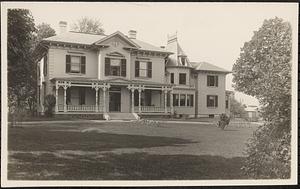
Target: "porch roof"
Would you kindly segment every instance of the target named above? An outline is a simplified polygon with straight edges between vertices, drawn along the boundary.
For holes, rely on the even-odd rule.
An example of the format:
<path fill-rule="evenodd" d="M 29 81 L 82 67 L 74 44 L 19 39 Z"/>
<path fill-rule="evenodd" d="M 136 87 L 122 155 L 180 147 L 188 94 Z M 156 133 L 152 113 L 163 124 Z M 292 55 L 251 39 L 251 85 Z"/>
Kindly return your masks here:
<path fill-rule="evenodd" d="M 94 82 L 101 83 L 121 84 L 127 85 L 132 84 L 140 85 L 157 86 L 172 86 L 172 84 L 168 84 L 155 82 L 150 81 L 138 80 L 132 80 L 121 78 L 116 78 L 110 79 L 100 80 L 96 78 L 92 78 L 74 77 L 69 77 L 67 78 L 54 78 L 50 80 L 55 81 L 57 80 L 62 81 L 66 81 L 88 83 Z"/>

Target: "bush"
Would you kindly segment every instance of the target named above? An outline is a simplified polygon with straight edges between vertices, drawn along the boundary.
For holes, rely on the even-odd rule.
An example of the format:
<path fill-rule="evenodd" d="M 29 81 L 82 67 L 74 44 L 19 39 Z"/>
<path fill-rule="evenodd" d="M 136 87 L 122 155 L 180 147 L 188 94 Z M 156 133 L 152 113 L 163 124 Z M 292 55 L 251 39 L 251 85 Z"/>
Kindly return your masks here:
<path fill-rule="evenodd" d="M 53 115 L 53 108 L 55 107 L 56 101 L 55 96 L 53 95 L 47 95 L 45 98 L 45 104 L 44 102 L 45 110 L 45 115 L 48 117 L 52 117 Z"/>
<path fill-rule="evenodd" d="M 249 141 L 247 145 L 247 149 L 245 153 L 247 156 L 245 164 L 242 168 L 245 174 L 251 178 L 256 179 L 286 179 L 290 178 L 290 174 L 291 146 L 290 144 L 291 140 L 291 136 L 290 132 L 285 132 L 284 134 L 274 138 L 274 123 L 269 123 L 262 125 L 259 129 L 254 132 L 253 137 Z"/>
<path fill-rule="evenodd" d="M 230 118 L 230 117 L 223 113 L 223 114 L 220 115 L 220 120 L 218 122 L 218 127 L 220 127 L 223 131 L 228 124 L 229 126 Z"/>

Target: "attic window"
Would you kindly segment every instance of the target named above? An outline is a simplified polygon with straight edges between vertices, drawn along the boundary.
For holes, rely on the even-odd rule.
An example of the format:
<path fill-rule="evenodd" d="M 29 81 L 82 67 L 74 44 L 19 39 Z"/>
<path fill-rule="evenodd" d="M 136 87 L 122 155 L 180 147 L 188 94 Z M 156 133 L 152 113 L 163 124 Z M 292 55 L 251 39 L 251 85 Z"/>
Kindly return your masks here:
<path fill-rule="evenodd" d="M 186 58 L 185 57 L 181 57 L 181 62 L 183 66 L 185 66 L 185 62 Z"/>

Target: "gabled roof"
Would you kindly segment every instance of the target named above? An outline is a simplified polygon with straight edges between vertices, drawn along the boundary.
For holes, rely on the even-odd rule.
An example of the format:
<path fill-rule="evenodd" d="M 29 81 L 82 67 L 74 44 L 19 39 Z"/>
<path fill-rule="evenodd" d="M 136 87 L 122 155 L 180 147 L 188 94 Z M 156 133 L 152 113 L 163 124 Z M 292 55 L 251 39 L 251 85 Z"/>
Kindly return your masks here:
<path fill-rule="evenodd" d="M 119 36 L 120 37 L 127 42 L 133 46 L 133 47 L 140 48 L 140 46 L 126 36 L 124 34 L 119 31 L 118 31 L 114 33 L 99 40 L 93 43 L 96 45 L 100 44 L 105 41 L 115 36 Z"/>
<path fill-rule="evenodd" d="M 92 45 L 94 42 L 106 37 L 106 35 L 100 35 L 83 33 L 75 32 L 65 32 L 65 33 L 54 36 L 47 38 L 44 39 L 44 41 L 62 42 L 67 43 L 72 43 L 88 45 Z"/>
<path fill-rule="evenodd" d="M 219 67 L 209 63 L 205 62 L 190 62 L 195 70 L 198 71 L 211 71 L 216 72 L 231 73 L 231 72 Z"/>
<path fill-rule="evenodd" d="M 84 33 L 69 31 L 71 32 L 66 32 L 62 34 L 58 34 L 58 35 L 47 38 L 46 37 L 43 41 L 55 42 L 68 43 L 76 44 L 91 45 L 95 44 L 100 43 L 114 36 L 118 35 L 134 47 L 140 50 L 150 51 L 161 52 L 171 54 L 173 53 L 166 50 L 143 41 L 136 39 L 131 39 L 129 38 L 121 32 L 118 31 L 108 36 L 106 35 L 100 35 L 96 34 Z"/>

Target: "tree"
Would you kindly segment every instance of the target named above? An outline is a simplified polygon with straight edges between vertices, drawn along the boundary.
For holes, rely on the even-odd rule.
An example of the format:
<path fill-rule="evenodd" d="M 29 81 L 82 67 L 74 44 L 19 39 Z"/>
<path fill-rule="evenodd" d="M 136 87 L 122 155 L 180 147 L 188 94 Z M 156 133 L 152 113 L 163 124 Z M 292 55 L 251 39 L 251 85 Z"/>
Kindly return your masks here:
<path fill-rule="evenodd" d="M 34 95 L 32 93 L 35 87 L 35 82 L 33 85 L 32 81 L 34 80 L 35 72 L 35 67 L 34 63 L 31 58 L 33 34 L 36 30 L 34 23 L 34 20 L 29 10 L 23 9 L 8 9 L 8 40 L 7 44 L 8 68 L 8 99 L 9 107 L 14 110 L 27 107 L 27 101 L 29 97 Z"/>
<path fill-rule="evenodd" d="M 102 23 L 97 19 L 93 19 L 86 17 L 82 17 L 81 19 L 77 20 L 77 22 L 72 25 L 71 29 L 78 32 L 88 33 L 97 34 L 104 34 L 104 29 L 102 27 Z"/>
<path fill-rule="evenodd" d="M 37 44 L 41 41 L 43 40 L 41 39 L 47 38 L 53 36 L 57 35 L 56 34 L 55 30 L 53 28 L 52 29 L 50 25 L 46 23 L 44 23 L 37 25 L 37 31 L 35 37 L 35 42 L 34 46 L 35 48 Z"/>
<path fill-rule="evenodd" d="M 233 79 L 235 89 L 257 98 L 262 106 L 261 112 L 265 123 L 255 132 L 253 137 L 250 141 L 246 153 L 248 155 L 246 163 L 243 169 L 250 176 L 258 178 L 289 178 L 290 170 L 290 145 L 291 113 L 291 45 L 291 27 L 289 23 L 285 22 L 281 19 L 277 17 L 273 19 L 265 20 L 262 26 L 258 31 L 254 32 L 254 35 L 250 41 L 245 43 L 241 51 L 240 56 L 233 67 Z"/>
<path fill-rule="evenodd" d="M 233 98 L 231 99 L 230 100 L 230 111 L 231 115 L 235 116 L 234 117 L 238 116 L 242 117 L 244 116 L 246 112 L 245 111 L 245 105 L 244 105 L 236 100 L 237 99 Z"/>

